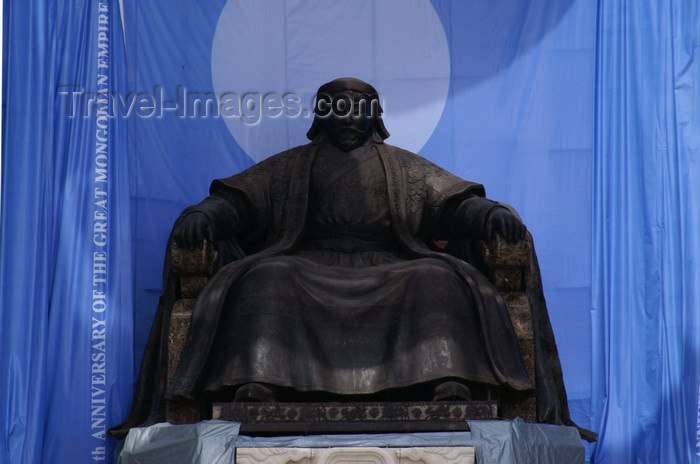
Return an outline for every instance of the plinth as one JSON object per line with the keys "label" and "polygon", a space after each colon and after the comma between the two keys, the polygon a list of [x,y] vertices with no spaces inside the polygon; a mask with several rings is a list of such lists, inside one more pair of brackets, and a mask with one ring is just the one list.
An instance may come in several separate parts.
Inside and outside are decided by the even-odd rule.
{"label": "plinth", "polygon": [[469,431],[467,420],[487,420],[497,418],[497,403],[493,401],[473,401],[465,402],[448,401],[444,402],[384,402],[322,403],[244,403],[238,402],[214,403],[212,411],[214,419],[241,423],[241,434],[272,434],[349,433],[412,432],[437,431]]}
{"label": "plinth", "polygon": [[145,428],[133,428],[122,443],[117,464],[150,464],[155,462],[173,464],[236,462],[240,464],[286,464],[290,462],[312,464],[368,463],[373,464],[468,464],[475,458],[479,464],[507,464],[526,463],[549,464],[584,464],[585,451],[577,428],[544,424],[531,424],[517,419],[512,421],[496,420],[469,420],[470,431],[398,433],[336,434],[314,434],[294,436],[253,436],[239,435],[240,424],[216,420],[184,425],[158,424]]}
{"label": "plinth", "polygon": [[346,447],[324,448],[237,448],[236,453],[236,464],[295,464],[303,462],[309,464],[475,464],[475,447],[465,447]]}

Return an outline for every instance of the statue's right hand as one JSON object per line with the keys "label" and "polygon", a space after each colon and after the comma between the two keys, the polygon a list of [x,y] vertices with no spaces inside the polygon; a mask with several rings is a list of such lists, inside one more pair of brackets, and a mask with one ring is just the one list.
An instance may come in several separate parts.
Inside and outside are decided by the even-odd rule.
{"label": "statue's right hand", "polygon": [[173,229],[173,238],[178,247],[190,250],[201,249],[205,240],[212,244],[214,240],[214,226],[206,215],[200,212],[192,212],[180,220]]}

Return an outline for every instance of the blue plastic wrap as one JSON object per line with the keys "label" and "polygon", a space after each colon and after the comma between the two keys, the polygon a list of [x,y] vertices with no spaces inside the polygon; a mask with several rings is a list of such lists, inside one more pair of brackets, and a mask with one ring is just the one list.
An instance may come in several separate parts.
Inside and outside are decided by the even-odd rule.
{"label": "blue plastic wrap", "polygon": [[238,435],[240,427],[238,423],[219,421],[206,421],[193,425],[180,425],[160,424],[145,428],[132,429],[125,440],[116,464],[147,464],[165,462],[172,464],[217,464],[232,463],[236,448],[317,448],[340,447],[448,447],[467,446],[475,448],[477,463],[482,464],[510,464],[527,463],[550,464],[583,464],[585,455],[583,444],[576,428],[543,424],[531,424],[518,419],[512,421],[469,421],[470,432],[454,432],[292,436],[270,437],[250,437]]}
{"label": "blue plastic wrap", "polygon": [[476,458],[478,463],[491,464],[505,463],[570,464],[583,464],[585,460],[585,450],[577,429],[546,424],[530,424],[518,418],[512,421],[469,421],[469,425],[476,448]]}
{"label": "blue plastic wrap", "polygon": [[125,439],[120,448],[117,464],[158,464],[162,463],[175,464],[234,464],[236,444],[240,427],[238,423],[219,421],[205,421],[197,424],[185,425],[157,424],[147,428],[133,429]]}

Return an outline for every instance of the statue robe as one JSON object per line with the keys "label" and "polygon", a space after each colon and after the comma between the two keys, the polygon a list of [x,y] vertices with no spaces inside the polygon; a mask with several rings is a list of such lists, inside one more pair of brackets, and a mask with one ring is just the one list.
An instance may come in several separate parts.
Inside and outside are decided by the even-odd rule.
{"label": "statue robe", "polygon": [[365,394],[449,377],[522,391],[534,389],[524,369],[509,316],[499,293],[478,270],[463,261],[428,249],[427,240],[438,231],[445,205],[453,198],[478,200],[471,213],[461,220],[482,227],[489,210],[498,204],[482,199],[484,187],[459,179],[413,153],[372,141],[350,153],[338,152],[330,143],[319,143],[282,153],[236,176],[215,182],[211,198],[191,210],[206,213],[225,228],[235,228],[237,221],[220,220],[228,212],[256,223],[243,233],[255,236],[272,236],[261,252],[229,263],[215,275],[199,297],[179,371],[175,375],[167,393],[173,398],[192,398],[198,385],[212,393],[249,382],[263,382],[304,391],[322,391],[341,394]]}
{"label": "statue robe", "polygon": [[[375,137],[368,146],[376,155],[349,170],[323,162],[323,136],[311,143],[280,153],[235,176],[213,181],[210,198],[182,213],[230,214],[222,225],[232,236],[215,244],[220,253],[234,259],[215,274],[198,298],[180,367],[165,392],[165,357],[169,319],[177,286],[166,256],[163,294],[146,350],[131,412],[126,421],[110,430],[111,436],[123,436],[130,427],[147,425],[164,420],[164,396],[174,400],[197,398],[203,390],[214,391],[250,381],[268,382],[303,390],[321,390],[339,393],[367,393],[448,376],[529,393],[534,388],[524,369],[512,326],[500,294],[472,264],[428,247],[430,238],[463,238],[483,232],[487,214],[497,204],[484,199],[483,186],[464,181],[413,153],[385,144]],[[538,265],[533,255],[532,269],[536,284],[529,298],[534,309],[538,421],[571,425],[558,356],[541,289]],[[271,292],[281,307],[266,304],[262,293]],[[348,197],[353,182],[362,201]],[[452,223],[448,215],[459,210],[461,223]],[[363,176],[374,179],[368,191],[361,183]],[[278,277],[283,283],[277,290],[268,283]],[[372,236],[363,235],[363,230],[372,230]],[[268,347],[275,356],[265,356]]]}
{"label": "statue robe", "polygon": [[[308,209],[299,241],[283,254],[256,259],[231,283],[216,323],[208,317],[192,321],[207,327],[202,332],[216,331],[205,368],[200,377],[205,391],[213,393],[254,381],[305,391],[320,391],[346,395],[366,394],[452,377],[492,387],[507,386],[515,391],[532,389],[521,362],[516,339],[504,306],[491,295],[484,295],[486,316],[479,315],[473,294],[493,289],[486,282],[466,283],[459,273],[473,273],[471,269],[431,256],[419,256],[408,254],[394,234],[387,182],[377,148],[371,142],[346,154],[327,142],[318,149],[309,179]],[[459,180],[431,165],[433,175],[474,201],[471,207],[481,219],[497,204],[471,193],[479,186]],[[216,217],[227,230],[233,228],[228,211],[205,202],[195,209]],[[228,198],[228,207],[238,211],[235,217],[248,216],[243,196]],[[485,318],[500,329],[486,343],[480,320]],[[438,218],[445,199],[437,194],[434,216]],[[245,191],[245,199],[264,195]],[[232,186],[239,184],[236,178],[225,181]],[[423,160],[419,172],[429,167]],[[191,365],[203,362],[184,360]],[[454,218],[463,222],[469,218]]]}

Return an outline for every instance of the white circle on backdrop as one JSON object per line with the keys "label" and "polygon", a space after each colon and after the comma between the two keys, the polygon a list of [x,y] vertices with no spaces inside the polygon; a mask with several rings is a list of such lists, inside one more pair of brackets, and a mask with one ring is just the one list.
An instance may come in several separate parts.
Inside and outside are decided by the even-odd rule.
{"label": "white circle on backdrop", "polygon": [[[422,148],[433,132],[443,112],[449,88],[450,64],[448,45],[441,22],[429,0],[381,0],[372,2],[313,0],[228,0],[221,13],[216,29],[212,47],[212,75],[214,90],[222,103],[222,116],[236,141],[254,161],[258,162],[274,154],[297,145],[308,143],[305,135],[312,123],[313,98],[319,86],[338,77],[355,77],[370,83],[378,90],[384,111],[384,122],[391,136],[388,142],[417,153]],[[267,104],[262,103],[266,95],[271,97]]]}

